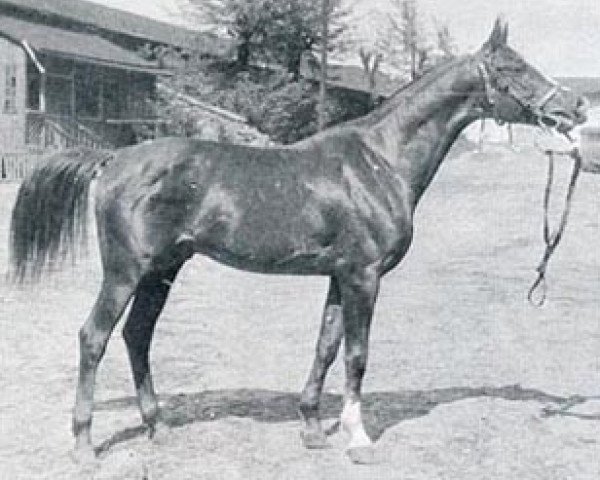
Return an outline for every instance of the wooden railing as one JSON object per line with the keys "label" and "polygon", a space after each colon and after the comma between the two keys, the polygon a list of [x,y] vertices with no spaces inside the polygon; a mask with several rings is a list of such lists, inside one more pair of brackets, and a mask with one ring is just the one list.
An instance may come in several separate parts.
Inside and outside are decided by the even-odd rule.
{"label": "wooden railing", "polygon": [[17,181],[21,180],[40,162],[44,155],[43,151],[31,151],[2,153],[0,156],[0,180],[5,181]]}
{"label": "wooden railing", "polygon": [[27,112],[27,118],[25,136],[25,147],[20,151],[0,152],[0,181],[18,181],[24,178],[43,157],[53,152],[75,147],[102,148],[108,148],[112,146],[89,128],[82,124],[65,117],[52,116],[37,112]]}
{"label": "wooden railing", "polygon": [[71,118],[58,116],[49,115],[39,112],[31,111],[27,113],[26,138],[26,144],[30,147],[38,148],[44,150],[59,150],[76,147],[83,146],[91,148],[109,148],[110,146],[103,138],[81,123]]}

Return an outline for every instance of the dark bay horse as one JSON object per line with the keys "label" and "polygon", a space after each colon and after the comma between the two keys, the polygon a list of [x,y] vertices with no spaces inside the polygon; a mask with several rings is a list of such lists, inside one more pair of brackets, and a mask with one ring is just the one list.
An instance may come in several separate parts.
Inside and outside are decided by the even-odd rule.
{"label": "dark bay horse", "polygon": [[507,45],[507,26],[498,20],[489,39],[480,50],[440,66],[400,91],[367,117],[335,127],[288,147],[267,149],[174,138],[168,138],[121,149],[113,153],[81,150],[59,154],[35,170],[22,184],[13,213],[11,229],[12,258],[17,278],[39,275],[48,263],[60,261],[84,236],[89,186],[95,178],[95,214],[103,268],[102,285],[95,306],[80,331],[80,365],[73,424],[77,453],[92,454],[91,424],[96,371],[112,331],[130,300],[133,304],[123,330],[131,365],[142,418],[152,436],[161,422],[149,367],[148,353],[155,324],[180,268],[193,254],[203,254],[232,267],[255,272],[329,276],[330,281],[314,363],[301,398],[300,411],[304,420],[303,439],[307,447],[317,448],[327,444],[319,419],[319,401],[326,373],[345,339],[346,393],[340,422],[350,436],[348,453],[355,462],[370,461],[373,444],[365,432],[361,416],[361,383],[365,372],[371,319],[382,276],[400,262],[411,244],[414,210],[449,148],[464,127],[480,117],[552,127],[563,133],[585,120],[586,103],[535,70]]}

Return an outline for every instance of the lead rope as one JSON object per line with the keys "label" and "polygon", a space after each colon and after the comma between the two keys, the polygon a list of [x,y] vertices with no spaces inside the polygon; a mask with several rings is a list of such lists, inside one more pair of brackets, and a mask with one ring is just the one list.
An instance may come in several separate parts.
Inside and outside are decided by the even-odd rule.
{"label": "lead rope", "polygon": [[[549,261],[560,241],[566,225],[572,202],[572,198],[575,188],[581,165],[581,157],[576,149],[571,152],[557,152],[550,150],[545,151],[548,158],[548,173],[546,187],[544,193],[544,219],[543,236],[546,247],[541,261],[536,269],[538,276],[529,290],[527,297],[530,303],[537,307],[541,307],[545,303],[547,291],[546,272]],[[552,234],[550,234],[549,218],[549,209],[551,193],[554,179],[554,157],[556,154],[570,156],[574,161],[573,168],[568,189],[565,200],[565,204],[557,230]],[[541,286],[541,295],[537,301],[534,298],[536,290]]]}

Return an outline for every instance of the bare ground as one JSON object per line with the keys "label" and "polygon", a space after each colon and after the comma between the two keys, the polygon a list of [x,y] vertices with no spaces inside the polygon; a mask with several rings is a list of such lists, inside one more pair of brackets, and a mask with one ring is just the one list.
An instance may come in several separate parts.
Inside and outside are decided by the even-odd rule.
{"label": "bare ground", "polygon": [[[541,200],[546,166],[539,155],[490,150],[485,155],[469,154],[447,161],[419,207],[414,244],[403,264],[384,280],[373,329],[370,361],[364,387],[365,415],[370,433],[377,439],[377,465],[352,466],[343,454],[345,435],[334,428],[341,405],[343,362],[336,361],[326,387],[323,417],[332,430],[330,450],[304,451],[299,440],[298,396],[311,361],[326,285],[326,279],[252,275],[232,270],[200,258],[189,262],[179,278],[156,332],[152,355],[156,385],[172,430],[160,444],[149,442],[141,428],[123,343],[116,331],[99,372],[93,435],[101,459],[87,470],[71,462],[70,412],[74,395],[77,354],[76,333],[92,305],[100,275],[92,239],[90,259],[29,289],[0,285],[0,478],[13,479],[399,479],[540,479],[597,479],[600,475],[600,393],[600,328],[599,177],[582,176],[565,238],[551,264],[549,302],[539,310],[527,304],[525,296],[541,253]],[[0,266],[7,263],[6,236],[16,185],[2,184],[0,190]],[[585,401],[561,412],[556,410],[575,394]]]}

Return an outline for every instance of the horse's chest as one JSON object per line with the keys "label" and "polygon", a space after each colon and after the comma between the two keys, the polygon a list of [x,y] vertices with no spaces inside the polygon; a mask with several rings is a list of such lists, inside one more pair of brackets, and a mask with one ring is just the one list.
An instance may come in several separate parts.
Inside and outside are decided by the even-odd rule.
{"label": "horse's chest", "polygon": [[412,241],[412,225],[407,225],[402,230],[398,236],[396,241],[388,251],[383,256],[381,262],[382,271],[387,271],[396,266],[405,256]]}
{"label": "horse's chest", "polygon": [[351,204],[350,215],[353,233],[359,237],[372,242],[377,248],[379,254],[387,254],[393,251],[401,250],[407,238],[411,236],[412,226],[410,220],[407,195],[405,195],[401,185],[394,182],[387,178],[379,178],[375,176],[357,175],[352,169],[346,169],[344,173],[345,179],[345,186],[349,203]]}

